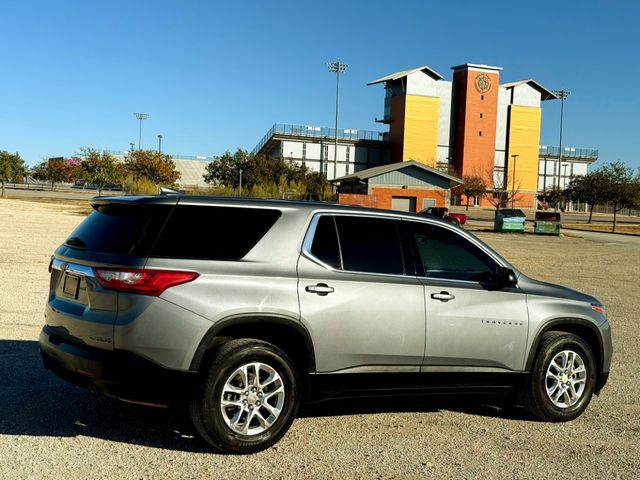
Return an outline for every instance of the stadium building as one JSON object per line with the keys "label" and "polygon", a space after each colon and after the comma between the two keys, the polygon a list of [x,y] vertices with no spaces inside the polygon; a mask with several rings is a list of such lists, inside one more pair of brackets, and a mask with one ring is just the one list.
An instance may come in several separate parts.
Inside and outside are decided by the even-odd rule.
{"label": "stadium building", "polygon": [[[461,201],[449,195],[449,189],[467,175],[480,176],[493,188],[516,192],[515,205],[522,208],[535,208],[538,193],[559,184],[563,188],[572,176],[585,174],[589,164],[597,160],[598,150],[563,147],[561,164],[559,148],[539,145],[543,102],[559,98],[553,92],[532,79],[499,84],[501,67],[472,64],[454,66],[451,82],[427,66],[394,73],[372,81],[368,85],[383,84],[385,89],[383,117],[375,121],[388,125],[388,132],[347,129],[339,129],[337,155],[334,151],[335,130],[318,126],[275,124],[252,151],[274,157],[294,159],[315,171],[324,172],[330,180],[338,185],[341,201],[374,205],[383,208],[420,209],[432,205],[442,206]],[[486,199],[475,198],[474,205],[487,205]]]}

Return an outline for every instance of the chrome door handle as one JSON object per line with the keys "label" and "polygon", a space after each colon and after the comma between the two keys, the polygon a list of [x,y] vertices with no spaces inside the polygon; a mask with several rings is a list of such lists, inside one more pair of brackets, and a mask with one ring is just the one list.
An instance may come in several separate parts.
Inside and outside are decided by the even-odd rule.
{"label": "chrome door handle", "polygon": [[431,294],[431,298],[445,302],[455,299],[455,296],[445,291],[443,291],[439,293],[435,293]]}
{"label": "chrome door handle", "polygon": [[336,290],[332,287],[331,287],[324,283],[319,283],[316,285],[312,285],[306,286],[305,290],[311,293],[315,293],[321,296],[325,296],[329,294],[330,293],[332,293]]}

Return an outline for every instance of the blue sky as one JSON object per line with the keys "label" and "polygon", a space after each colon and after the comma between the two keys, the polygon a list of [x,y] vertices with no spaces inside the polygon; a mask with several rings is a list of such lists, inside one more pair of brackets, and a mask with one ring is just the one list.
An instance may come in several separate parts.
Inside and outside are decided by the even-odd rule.
{"label": "blue sky", "polygon": [[[0,149],[19,152],[30,165],[50,156],[69,156],[84,146],[124,150],[138,139],[138,124],[132,112],[147,112],[150,118],[143,123],[142,148],[157,148],[157,134],[163,134],[163,151],[191,155],[215,155],[241,147],[251,150],[275,122],[333,126],[336,77],[327,72],[326,61],[339,58],[351,66],[341,81],[341,128],[384,130],[373,118],[383,116],[383,86],[364,86],[369,81],[396,71],[427,64],[450,80],[450,67],[463,63],[481,63],[503,67],[501,83],[532,77],[551,90],[563,88],[572,92],[565,105],[564,145],[599,148],[601,162],[619,160],[640,168],[640,64],[638,24],[640,3],[631,1],[531,2],[436,2],[415,0],[346,2],[157,0],[153,1],[4,1],[0,4],[2,73],[0,77]],[[541,144],[558,145],[559,102],[544,102]]]}

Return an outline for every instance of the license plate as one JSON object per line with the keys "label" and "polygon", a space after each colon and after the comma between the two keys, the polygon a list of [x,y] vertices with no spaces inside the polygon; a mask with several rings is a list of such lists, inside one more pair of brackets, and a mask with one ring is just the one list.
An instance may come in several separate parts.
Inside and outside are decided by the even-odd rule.
{"label": "license plate", "polygon": [[78,295],[79,283],[79,277],[72,275],[67,274],[64,279],[63,290],[64,294],[73,298],[76,299]]}

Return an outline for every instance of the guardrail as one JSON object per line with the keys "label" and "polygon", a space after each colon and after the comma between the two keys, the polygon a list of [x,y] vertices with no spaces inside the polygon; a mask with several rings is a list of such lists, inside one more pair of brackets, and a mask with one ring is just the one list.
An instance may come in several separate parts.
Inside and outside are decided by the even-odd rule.
{"label": "guardrail", "polygon": [[[171,154],[167,153],[172,159],[177,160],[191,160],[203,162],[208,163],[215,160],[215,157],[211,156],[201,155],[189,155]],[[109,150],[105,150],[105,152],[115,156],[123,157],[129,155],[130,151]]]}
{"label": "guardrail", "polygon": [[[52,188],[52,183],[26,183],[22,184],[12,183],[5,183],[5,188],[8,189],[23,190],[56,192],[73,193],[83,193],[81,192],[95,193],[99,192],[97,188],[89,188],[67,184],[55,183]],[[122,192],[122,189],[110,188],[103,188],[102,191],[111,191]]]}
{"label": "guardrail", "polygon": [[[563,157],[575,157],[598,158],[600,152],[596,149],[583,148],[569,147],[562,147],[562,153]],[[542,155],[554,156],[555,157],[559,156],[560,148],[555,146],[551,146],[539,145],[539,154]]]}
{"label": "guardrail", "polygon": [[[314,137],[335,138],[335,128],[308,125],[286,124],[275,123],[272,127],[262,139],[254,148],[251,153],[255,154],[260,151],[273,136],[277,134],[282,134],[303,137]],[[380,132],[367,130],[347,129],[338,129],[338,139],[359,140],[380,141],[384,141],[384,132]]]}

